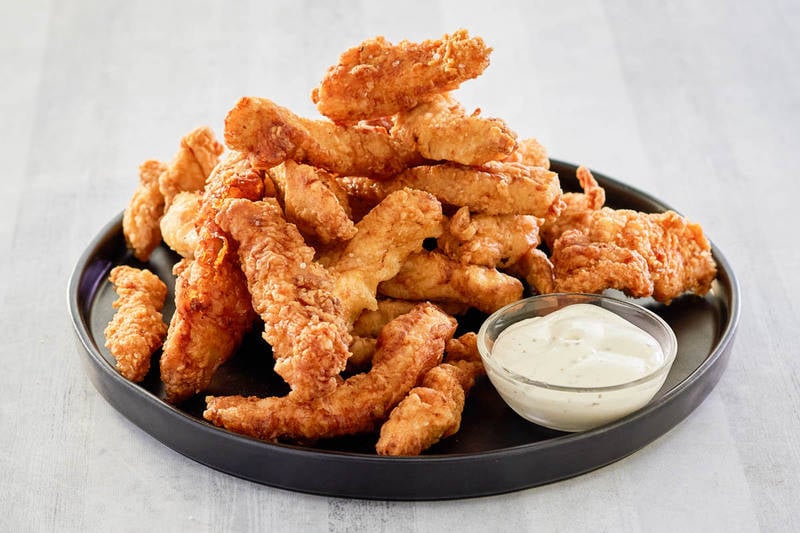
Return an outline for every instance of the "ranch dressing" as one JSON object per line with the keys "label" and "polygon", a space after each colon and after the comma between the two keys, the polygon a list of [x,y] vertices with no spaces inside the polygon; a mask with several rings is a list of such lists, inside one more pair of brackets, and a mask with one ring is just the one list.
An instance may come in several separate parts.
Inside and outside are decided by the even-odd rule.
{"label": "ranch dressing", "polygon": [[665,357],[660,345],[650,334],[617,315],[596,305],[584,304],[572,304],[545,316],[522,320],[505,329],[497,338],[492,349],[492,357],[506,369],[532,380],[558,386],[571,387],[603,387],[623,384],[651,374],[663,365]]}

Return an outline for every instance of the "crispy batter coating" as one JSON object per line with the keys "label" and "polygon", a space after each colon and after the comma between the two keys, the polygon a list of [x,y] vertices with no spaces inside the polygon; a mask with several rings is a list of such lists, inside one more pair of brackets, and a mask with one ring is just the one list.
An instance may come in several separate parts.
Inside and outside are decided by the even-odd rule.
{"label": "crispy batter coating", "polygon": [[124,234],[128,247],[132,249],[135,257],[142,262],[147,261],[153,251],[161,241],[161,233],[159,227],[159,222],[164,210],[164,198],[159,189],[159,176],[166,170],[167,165],[159,161],[149,160],[141,164],[139,168],[139,185],[124,212],[122,225]]}
{"label": "crispy batter coating", "polygon": [[467,332],[458,337],[454,337],[447,342],[445,350],[445,362],[452,363],[459,361],[475,362],[480,363],[482,360],[477,345],[477,334],[474,332]]}
{"label": "crispy batter coating", "polygon": [[556,216],[562,208],[560,184],[557,173],[538,167],[531,167],[516,163],[490,162],[480,167],[471,167],[450,163],[431,166],[418,166],[408,169],[391,180],[379,182],[366,178],[350,177],[345,186],[349,194],[372,198],[384,196],[390,192],[405,187],[426,191],[434,195],[443,203],[458,206],[466,206],[472,212],[496,215],[505,214],[525,214],[543,218]]}
{"label": "crispy batter coating", "polygon": [[335,241],[349,240],[356,234],[356,228],[348,213],[349,209],[346,194],[336,180],[326,171],[308,165],[298,164],[290,159],[268,171],[282,198],[286,219],[296,225],[302,234],[314,241],[325,244]]}
{"label": "crispy batter coating", "polygon": [[508,157],[516,147],[516,135],[501,119],[480,117],[477,112],[468,116],[458,102],[446,95],[434,95],[430,100],[397,115],[392,135],[414,144],[421,155],[427,159],[451,161],[466,165],[480,165],[495,160],[502,160]]}
{"label": "crispy batter coating", "polygon": [[379,455],[417,455],[439,441],[454,434],[459,430],[466,393],[473,385],[476,378],[484,373],[484,367],[480,361],[474,362],[461,360],[450,363],[442,363],[426,373],[420,386],[413,389],[407,395],[392,411],[388,419],[381,428],[376,450]]}
{"label": "crispy batter coating", "polygon": [[700,295],[707,293],[716,275],[716,266],[710,251],[710,245],[698,224],[691,223],[673,211],[649,214],[628,210],[602,209],[590,212],[584,225],[565,232],[555,241],[551,260],[555,268],[556,290],[582,290],[586,292],[597,292],[605,284],[621,290],[632,296],[652,296],[655,300],[667,303],[688,290]]}
{"label": "crispy batter coating", "polygon": [[285,379],[295,393],[306,396],[323,394],[331,391],[338,383],[338,375],[345,367],[350,354],[348,347],[351,341],[340,300],[333,294],[333,279],[328,271],[313,260],[314,250],[306,245],[296,227],[285,220],[280,207],[274,198],[258,202],[238,199],[226,201],[217,216],[217,223],[237,241],[240,263],[245,274],[254,307],[264,321],[264,339],[271,345],[275,362],[275,372]]}
{"label": "crispy batter coating", "polygon": [[463,206],[443,225],[444,231],[438,239],[438,247],[450,258],[463,264],[472,264],[490,267],[505,268],[515,263],[531,248],[539,245],[539,231],[540,219],[529,215],[498,215],[470,214],[469,209]]}
{"label": "crispy batter coating", "polygon": [[377,347],[377,337],[353,336],[350,346],[351,355],[347,362],[347,370],[352,371],[362,370],[368,367],[372,360]]}
{"label": "crispy batter coating", "polygon": [[312,99],[321,113],[337,122],[351,123],[364,119],[372,119],[389,116],[411,108],[437,94],[455,89],[464,81],[477,77],[488,66],[490,50],[479,37],[470,38],[467,31],[462,29],[437,40],[427,40],[420,43],[402,41],[394,45],[381,36],[367,40],[340,55],[338,64],[329,68],[319,86],[312,91]]}
{"label": "crispy batter coating", "polygon": [[350,377],[330,394],[309,399],[300,399],[293,392],[284,397],[259,398],[235,396],[227,397],[207,397],[204,418],[229,430],[267,440],[286,439],[304,441],[373,431],[426,372],[441,362],[445,343],[452,335],[456,326],[455,321],[430,304],[420,304],[417,308],[387,324],[378,340],[377,351],[370,371]]}
{"label": "crispy batter coating", "polygon": [[169,208],[175,196],[182,191],[197,191],[202,190],[208,177],[218,162],[224,148],[216,139],[211,129],[205,126],[197,128],[182,138],[180,144],[179,149],[166,171],[159,176],[159,189],[165,201],[165,208]]}
{"label": "crispy batter coating", "polygon": [[439,252],[422,251],[409,256],[396,276],[390,280],[382,282],[379,286],[380,293],[393,298],[454,302],[463,303],[487,313],[491,313],[503,306],[521,298],[523,289],[521,282],[517,279],[502,273],[495,269],[476,265],[463,265],[448,258]]}
{"label": "crispy batter coating", "polygon": [[[389,322],[395,318],[410,311],[420,303],[419,301],[392,299],[393,298],[383,298],[377,300],[377,308],[374,310],[365,309],[358,317],[354,323],[351,332],[354,335],[366,337],[377,337],[383,327]],[[455,302],[441,302],[436,305],[449,315],[459,315],[463,314],[468,310],[468,306]]]}
{"label": "crispy batter coating", "polygon": [[514,275],[525,279],[530,287],[540,294],[550,293],[555,292],[555,279],[554,268],[548,256],[541,250],[532,246],[521,256],[517,262],[511,265],[508,270]]}
{"label": "crispy batter coating", "polygon": [[167,332],[167,326],[161,315],[167,293],[167,287],[156,275],[147,270],[141,270],[127,266],[118,266],[111,270],[109,279],[119,297],[112,305],[117,310],[104,332],[106,339],[105,345],[116,359],[116,369],[127,379],[136,382],[142,381],[149,371],[151,356],[162,344]]}
{"label": "crispy batter coating", "polygon": [[342,302],[348,323],[352,324],[364,309],[377,309],[376,292],[378,284],[395,276],[409,255],[422,249],[424,239],[437,236],[441,230],[441,204],[431,195],[422,191],[398,190],[389,195],[357,224],[357,233],[347,244],[330,268],[336,277],[334,292]]}
{"label": "crispy batter coating", "polygon": [[558,215],[546,218],[541,230],[543,239],[551,249],[554,242],[565,230],[588,225],[592,212],[601,209],[605,202],[605,191],[598,183],[587,168],[580,166],[575,173],[583,192],[581,193],[563,193],[564,207]]}
{"label": "crispy batter coating", "polygon": [[599,293],[609,288],[621,290],[634,297],[646,297],[653,293],[653,284],[648,268],[647,261],[636,251],[611,243],[592,242],[578,230],[568,230],[556,242],[551,259],[554,266],[554,292],[576,292]]}
{"label": "crispy batter coating", "polygon": [[505,161],[512,162],[516,162],[531,166],[541,167],[546,169],[550,169],[550,161],[545,147],[535,138],[527,138],[518,141],[517,148],[508,157]]}
{"label": "crispy batter coating", "polygon": [[313,120],[301,117],[265,98],[243,97],[227,115],[225,121],[225,142],[230,148],[248,153],[255,168],[268,169],[288,159],[318,167],[337,174],[385,178],[395,175],[410,165],[424,162],[414,145],[391,136],[385,127],[362,124],[346,127],[322,120]]}
{"label": "crispy batter coating", "polygon": [[171,321],[161,360],[161,374],[167,401],[177,403],[205,389],[217,368],[231,356],[255,318],[245,277],[239,265],[234,244],[215,222],[216,215],[223,201],[228,198],[260,199],[263,193],[263,176],[252,169],[245,157],[232,151],[217,165],[209,178],[203,196],[197,227],[199,241],[193,261],[184,260],[176,266],[175,312]]}
{"label": "crispy batter coating", "polygon": [[184,258],[194,258],[194,251],[198,244],[197,221],[201,205],[202,195],[200,191],[189,192],[184,190],[175,196],[171,205],[165,212],[160,221],[160,230],[164,243]]}

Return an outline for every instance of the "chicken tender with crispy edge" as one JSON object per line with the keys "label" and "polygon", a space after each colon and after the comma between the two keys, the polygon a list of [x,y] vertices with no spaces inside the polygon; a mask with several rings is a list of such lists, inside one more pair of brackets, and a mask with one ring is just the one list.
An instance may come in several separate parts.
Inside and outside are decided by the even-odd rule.
{"label": "chicken tender with crispy edge", "polygon": [[414,145],[391,136],[384,127],[362,124],[346,127],[323,120],[314,120],[301,117],[265,98],[243,97],[228,114],[225,119],[225,142],[231,148],[248,154],[255,168],[268,169],[288,159],[318,167],[339,175],[369,176],[377,179],[393,176],[409,166],[425,162]]}
{"label": "chicken tender with crispy edge", "polygon": [[309,442],[319,439],[374,431],[385,420],[389,413],[428,370],[440,363],[446,341],[451,338],[456,327],[456,321],[431,304],[421,304],[413,310],[387,324],[378,339],[376,352],[371,371],[351,376],[329,394],[303,400],[291,392],[288,396],[264,398],[235,396],[206,398],[207,408],[203,414],[204,418],[229,430],[267,440],[286,440]]}
{"label": "chicken tender with crispy edge", "polygon": [[[366,309],[361,313],[353,324],[350,332],[354,335],[364,337],[377,337],[383,327],[389,322],[395,318],[410,311],[420,303],[419,301],[403,300],[388,298],[377,299],[377,308],[373,310]],[[457,303],[443,302],[436,305],[449,315],[460,315],[467,312],[468,306]]]}
{"label": "chicken tender with crispy edge", "polygon": [[167,168],[167,164],[154,160],[147,160],[139,166],[139,184],[123,214],[122,226],[127,245],[131,249],[138,260],[146,262],[154,250],[161,241],[161,232],[159,226],[159,222],[164,210],[164,198],[159,189],[159,177]]}
{"label": "chicken tender with crispy edge", "polygon": [[295,225],[308,240],[327,245],[333,241],[345,241],[351,239],[356,233],[355,225],[349,216],[349,207],[346,194],[333,176],[321,169],[288,160],[267,172],[275,184],[282,202],[286,219]]}
{"label": "chicken tender with crispy edge", "polygon": [[160,221],[160,230],[164,243],[171,249],[183,257],[190,259],[194,258],[194,251],[198,244],[197,222],[202,201],[202,193],[198,191],[189,192],[184,191],[177,194],[169,208],[165,212]]}
{"label": "chicken tender with crispy edge", "polygon": [[378,287],[379,292],[387,297],[415,300],[426,300],[464,303],[488,314],[522,297],[523,287],[519,280],[491,268],[474,265],[463,265],[448,258],[440,252],[423,251],[409,256],[396,276],[390,280],[382,282]]}
{"label": "chicken tender with crispy edge", "polygon": [[418,151],[425,159],[451,161],[466,165],[480,165],[495,160],[502,160],[508,157],[516,147],[516,135],[501,119],[480,117],[477,110],[473,115],[467,115],[461,105],[447,95],[434,95],[430,100],[397,115],[391,134],[400,139],[408,139],[408,144],[415,144]]}
{"label": "chicken tender with crispy edge", "polygon": [[[595,293],[605,283],[613,283],[615,287],[633,296],[648,296],[647,285],[651,287],[652,297],[658,301],[666,303],[687,291],[702,295],[709,291],[716,276],[716,265],[711,254],[710,245],[699,225],[688,221],[673,211],[658,213],[643,213],[630,210],[616,210],[605,207],[591,212],[582,225],[566,231],[554,243],[551,259],[554,266],[557,290],[582,290]],[[627,272],[631,268],[635,274],[622,272],[623,265]],[[648,285],[642,282],[641,277],[648,277]],[[632,259],[634,253],[641,261]]]}
{"label": "chicken tender with crispy edge", "polygon": [[220,229],[214,219],[223,201],[228,198],[260,199],[263,194],[263,175],[252,168],[246,158],[239,153],[230,152],[215,168],[208,180],[204,192],[197,224],[198,242],[194,260],[183,260],[173,269],[176,275],[175,308],[161,358],[161,375],[168,403],[177,403],[205,389],[219,366],[232,355],[255,319],[245,277],[239,265],[234,242]]}
{"label": "chicken tender with crispy edge", "polygon": [[443,225],[443,233],[437,240],[438,248],[450,258],[463,264],[472,264],[490,267],[505,268],[516,263],[530,248],[539,245],[539,226],[542,220],[529,215],[498,215],[470,214],[469,209],[463,206],[448,220]]}
{"label": "chicken tender with crispy edge", "polygon": [[518,214],[531,215],[542,218],[557,216],[562,207],[560,182],[556,173],[539,167],[531,167],[516,163],[490,162],[480,167],[471,167],[450,163],[409,168],[389,181],[377,181],[362,177],[349,177],[343,184],[350,195],[360,194],[373,200],[386,195],[395,190],[408,187],[429,192],[439,199],[442,203],[462,207],[467,206],[471,212],[495,215],[508,214]]}
{"label": "chicken tender with crispy edge", "polygon": [[548,154],[544,146],[536,138],[528,138],[517,141],[517,147],[504,161],[521,163],[530,166],[541,167],[546,169],[550,169],[550,162]]}
{"label": "chicken tender with crispy edge", "polygon": [[438,40],[428,40],[418,43],[403,41],[393,45],[381,36],[367,40],[341,54],[338,64],[329,68],[319,86],[312,91],[312,100],[322,114],[339,123],[353,123],[360,120],[386,117],[411,108],[437,94],[456,89],[462,82],[479,76],[488,65],[491,51],[479,37],[470,37],[466,30],[461,29]]}
{"label": "chicken tender with crispy edge", "polygon": [[202,190],[207,179],[218,162],[225,148],[216,139],[210,127],[203,126],[195,129],[181,139],[179,149],[169,166],[159,177],[159,189],[165,201],[165,209],[169,208],[175,196],[182,191],[198,191]]}
{"label": "chicken tender with crispy edge", "polygon": [[648,268],[647,261],[636,251],[611,243],[592,242],[578,230],[567,230],[555,243],[551,259],[554,269],[553,292],[573,292],[600,293],[607,289],[617,289],[633,297],[649,297],[653,291],[653,284]]}
{"label": "chicken tender with crispy edge", "polygon": [[564,193],[562,197],[565,206],[558,215],[546,218],[541,228],[541,236],[551,249],[554,242],[565,230],[586,226],[593,212],[601,209],[605,202],[605,190],[597,182],[588,168],[581,166],[576,171],[576,176],[583,192],[579,193]]}
{"label": "chicken tender with crispy edge", "polygon": [[513,264],[506,270],[513,275],[525,279],[530,288],[541,294],[550,293],[555,292],[555,280],[554,267],[547,255],[541,250],[532,246]]}
{"label": "chicken tender with crispy edge", "polygon": [[364,309],[376,310],[377,306],[376,291],[378,284],[395,276],[410,254],[422,250],[424,239],[438,236],[441,230],[441,204],[431,195],[422,191],[403,189],[391,193],[356,225],[357,233],[347,244],[329,268],[335,277],[334,293],[342,302],[347,323],[352,324]]}
{"label": "chicken tender with crispy edge", "polygon": [[459,430],[467,392],[471,389],[477,378],[485,373],[483,365],[480,361],[469,361],[460,360],[440,364],[426,373],[420,386],[413,388],[408,394],[392,411],[387,421],[382,425],[375,451],[380,455],[404,456],[418,455],[441,440],[453,435]]}
{"label": "chicken tender with crispy edge", "polygon": [[282,210],[274,198],[256,202],[233,199],[224,202],[216,218],[220,227],[237,241],[240,264],[247,278],[247,283],[254,307],[264,322],[263,338],[271,345],[275,364],[274,369],[290,386],[296,395],[311,396],[328,393],[339,384],[338,375],[344,370],[350,353],[348,347],[351,341],[340,300],[333,293],[333,277],[326,269],[313,260],[314,250],[306,244],[296,227],[285,220]]}
{"label": "chicken tender with crispy edge", "polygon": [[[376,347],[377,337],[384,326],[392,320],[410,311],[422,302],[417,301],[388,299],[379,299],[377,310],[366,310],[361,313],[351,329],[352,341],[350,347],[351,355],[347,365],[347,371],[358,371],[368,367],[372,360]],[[455,302],[440,302],[435,305],[450,316],[466,313],[469,308],[467,305]],[[449,356],[451,348],[456,354],[464,354],[467,349],[461,342],[468,338],[469,334],[460,336],[461,341],[454,339],[448,340],[446,352]]]}
{"label": "chicken tender with crispy edge", "polygon": [[167,326],[161,314],[168,291],[166,285],[154,274],[147,270],[142,270],[127,266],[118,266],[110,271],[109,279],[119,298],[112,304],[116,312],[104,331],[106,339],[105,345],[116,359],[116,367],[122,376],[131,381],[138,382],[142,381],[148,373],[152,354],[161,347],[167,332]]}

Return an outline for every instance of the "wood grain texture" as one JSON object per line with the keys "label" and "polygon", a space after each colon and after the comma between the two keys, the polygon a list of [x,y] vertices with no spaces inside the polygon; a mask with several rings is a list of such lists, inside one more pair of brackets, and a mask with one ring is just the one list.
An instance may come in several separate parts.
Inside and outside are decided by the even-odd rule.
{"label": "wood grain texture", "polygon": [[[484,531],[498,525],[515,530],[736,531],[800,530],[800,364],[796,331],[800,322],[800,256],[796,243],[798,180],[797,126],[800,122],[800,9],[797,2],[656,2],[610,1],[477,3],[448,0],[381,5],[374,2],[133,2],[89,0],[75,3],[39,1],[6,4],[0,24],[0,107],[3,116],[0,230],[0,328],[3,371],[0,375],[0,480],[0,531],[129,531],[151,529],[209,531]],[[68,275],[79,254],[102,225],[123,208],[135,188],[137,164],[148,158],[170,159],[182,134],[203,123],[219,132],[226,111],[243,95],[265,96],[303,115],[317,115],[308,94],[340,51],[378,33],[392,40],[432,38],[464,26],[495,48],[489,69],[456,93],[466,107],[504,118],[521,136],[536,135],[555,157],[587,165],[656,195],[702,225],[730,261],[743,287],[743,317],[729,368],[712,394],[688,419],[648,447],[615,464],[571,480],[501,496],[432,503],[361,501],[304,495],[266,487],[221,474],[174,453],[125,420],[95,392],[79,364],[64,299]]]}

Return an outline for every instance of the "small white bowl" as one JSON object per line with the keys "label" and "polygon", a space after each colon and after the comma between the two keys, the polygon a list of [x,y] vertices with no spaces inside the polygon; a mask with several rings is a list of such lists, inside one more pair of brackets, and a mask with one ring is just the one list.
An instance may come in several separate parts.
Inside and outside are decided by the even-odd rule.
{"label": "small white bowl", "polygon": [[[489,379],[505,402],[522,417],[539,425],[558,430],[572,432],[588,430],[624,417],[649,403],[662,386],[676,357],[677,340],[673,331],[659,316],[639,305],[608,296],[576,293],[558,293],[534,296],[508,305],[493,313],[483,324],[478,333],[478,347]],[[492,357],[492,348],[499,334],[507,327],[521,320],[545,315],[569,305],[579,303],[597,305],[622,317],[650,334],[660,344],[665,356],[663,365],[644,377],[622,384],[598,387],[573,387],[550,384],[529,379],[505,368]]]}

